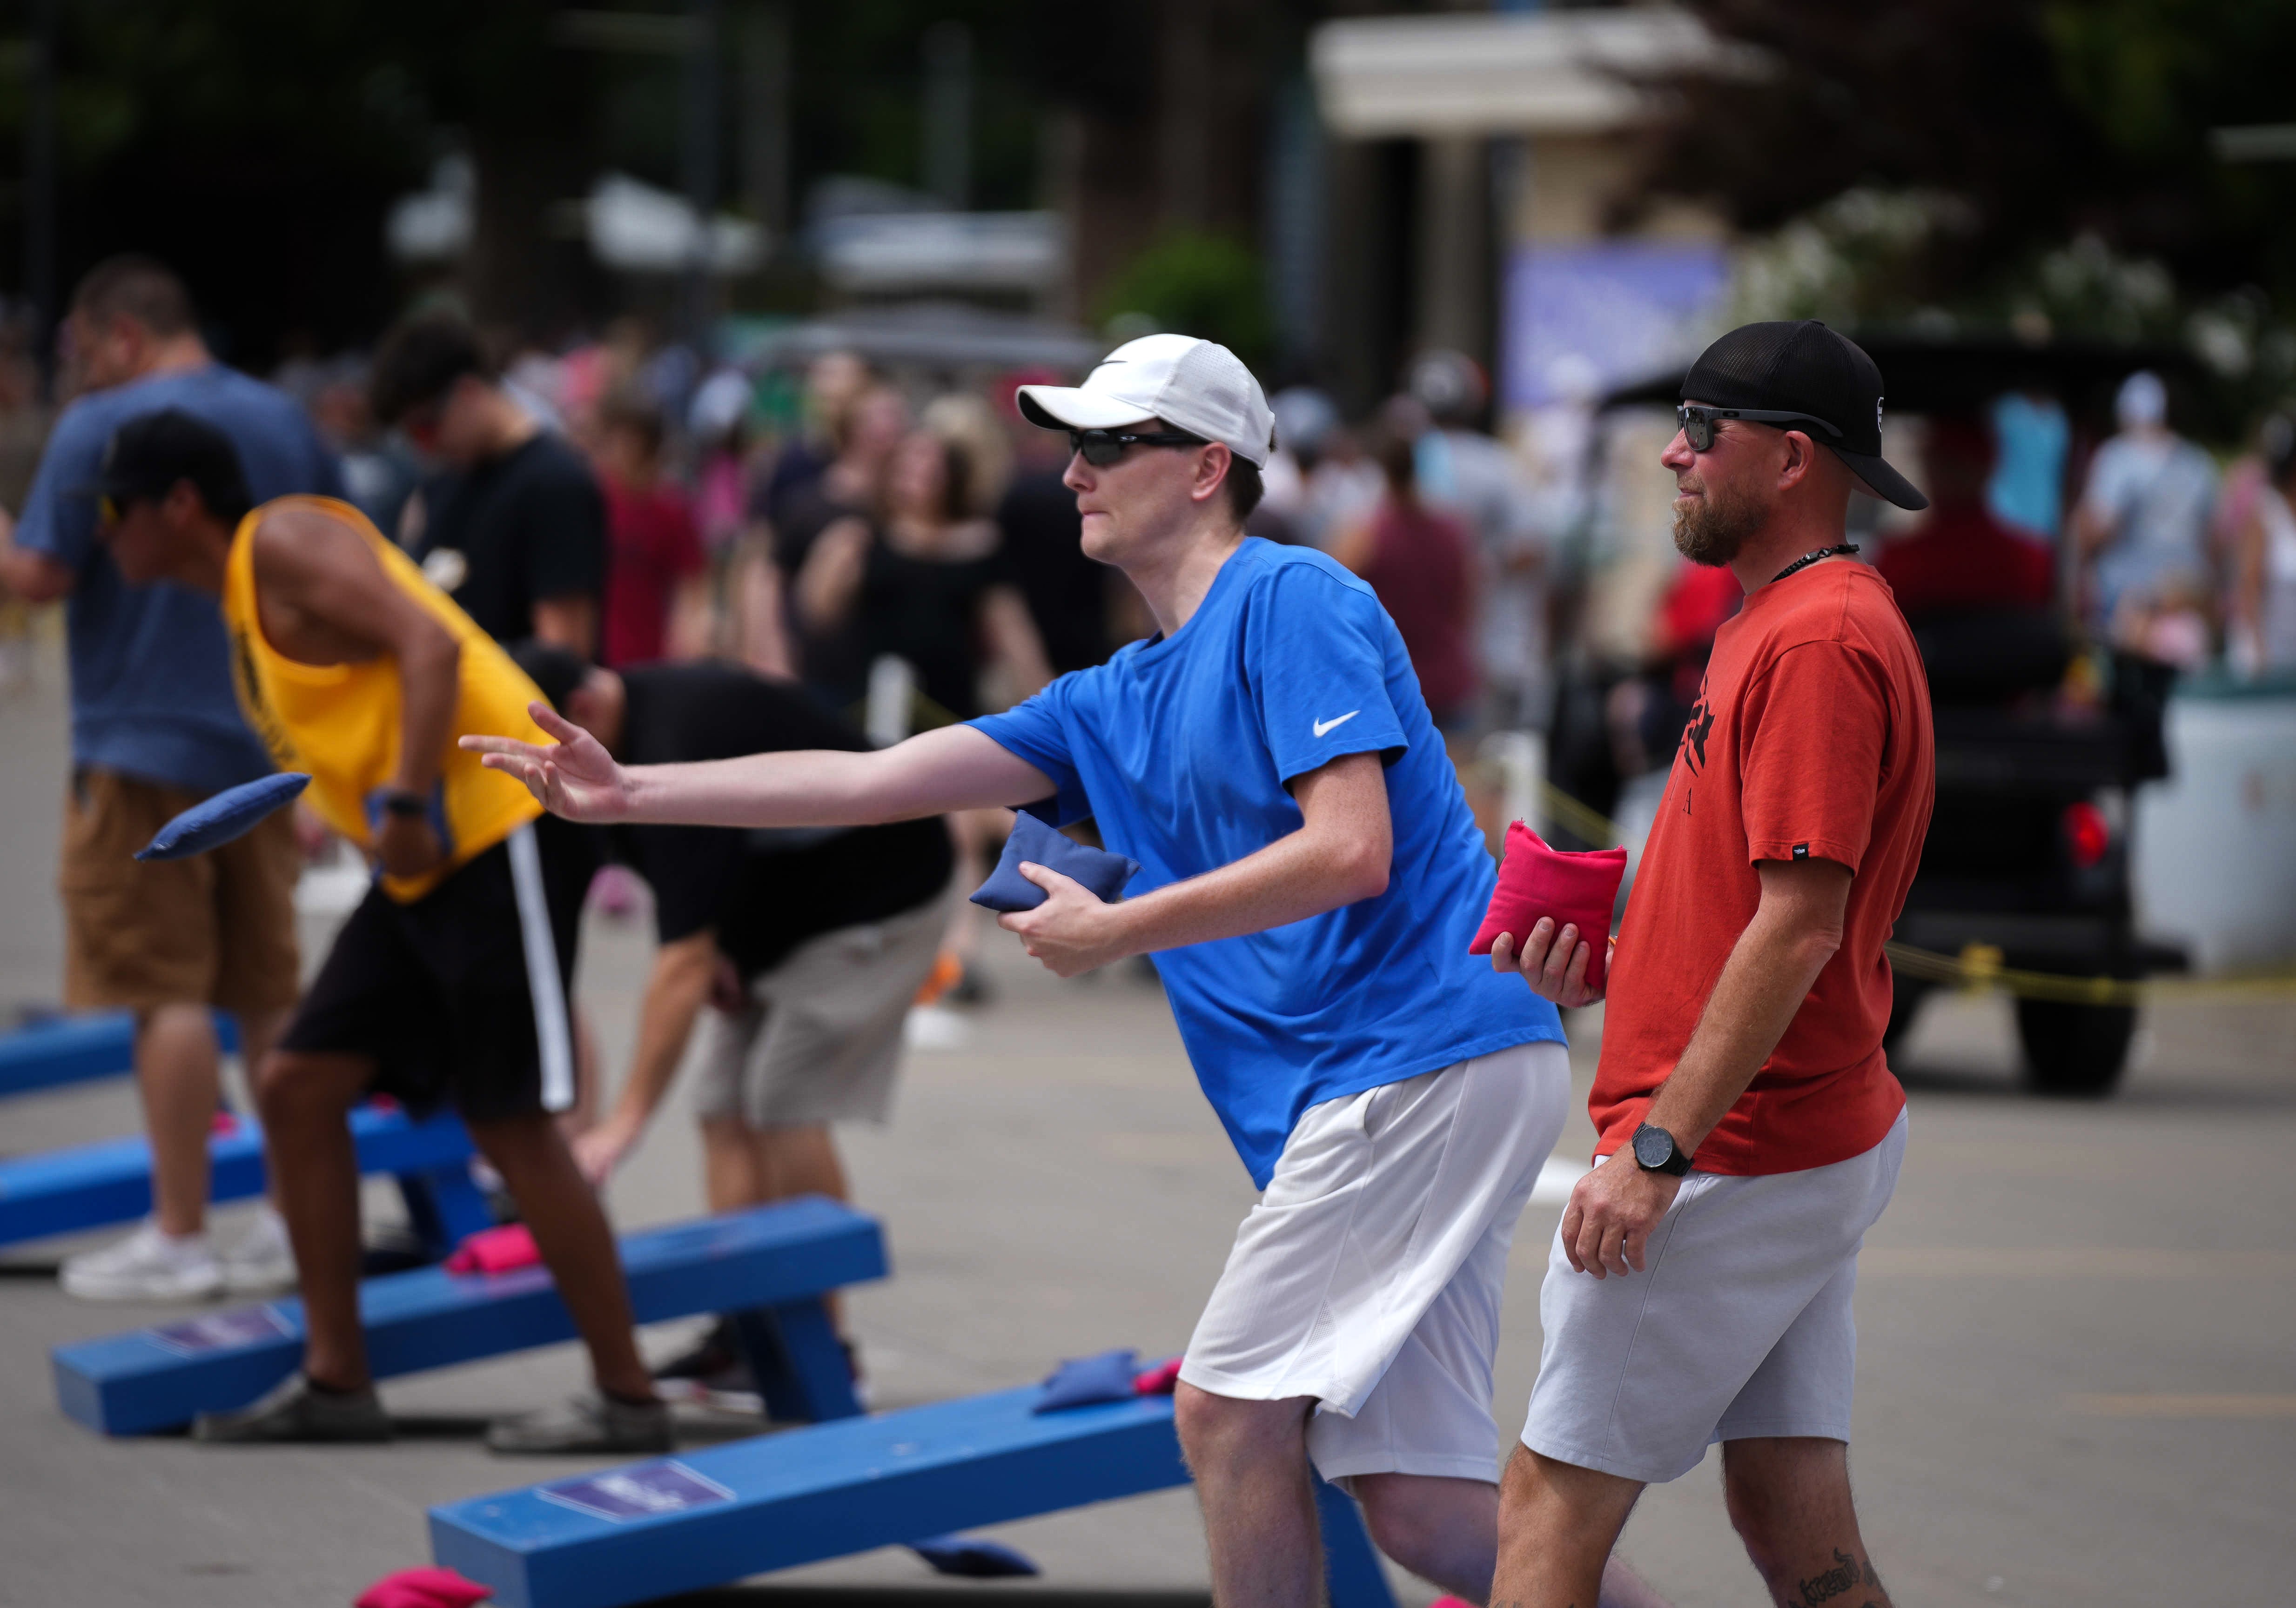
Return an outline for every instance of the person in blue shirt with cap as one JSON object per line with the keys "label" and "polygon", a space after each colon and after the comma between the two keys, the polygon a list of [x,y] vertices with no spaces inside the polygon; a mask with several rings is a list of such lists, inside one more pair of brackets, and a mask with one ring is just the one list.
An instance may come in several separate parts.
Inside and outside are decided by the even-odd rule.
{"label": "person in blue shirt with cap", "polygon": [[[1011,710],[870,753],[781,753],[695,765],[620,767],[588,734],[536,707],[557,747],[465,738],[568,818],[753,826],[865,824],[994,804],[1025,808],[1058,825],[1093,817],[1107,847],[1142,864],[1127,899],[1107,904],[1054,870],[1024,864],[1046,901],[999,921],[1062,977],[1146,953],[1158,967],[1199,1080],[1261,1194],[1186,1349],[1176,1403],[1179,1436],[1202,1496],[1217,1602],[1314,1604],[1323,1595],[1310,1467],[1357,1495],[1381,1548],[1414,1572],[1480,1602],[1488,1591],[1496,1550],[1496,1438],[1490,1402],[1501,1292],[1513,1229],[1563,1122],[1570,1070],[1555,1010],[1467,953],[1496,875],[1397,632],[1368,587],[1322,554],[1243,537],[1273,442],[1273,418],[1257,380],[1225,347],[1169,333],[1121,346],[1080,387],[1023,386],[1019,405],[1033,423],[1069,432],[1084,553],[1123,570],[1144,598],[1160,630]],[[1614,1568],[1605,1601],[1652,1601],[1628,1572]]]}

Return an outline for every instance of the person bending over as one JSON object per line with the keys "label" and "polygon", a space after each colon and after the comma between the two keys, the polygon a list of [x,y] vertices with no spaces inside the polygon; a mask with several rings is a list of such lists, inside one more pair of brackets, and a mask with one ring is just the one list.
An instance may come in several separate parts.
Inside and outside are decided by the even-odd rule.
{"label": "person bending over", "polygon": [[229,439],[189,414],[172,409],[127,423],[112,437],[100,485],[113,513],[102,539],[130,582],[168,581],[219,597],[241,703],[282,767],[309,772],[308,799],[329,825],[377,862],[378,880],[348,920],[257,1081],[268,1156],[299,1268],[307,1334],[303,1374],[249,1410],[201,1415],[193,1432],[206,1441],[376,1440],[393,1432],[371,1382],[359,1315],[359,1176],[346,1116],[369,1093],[388,1093],[418,1114],[451,1102],[518,1202],[589,1352],[598,1388],[559,1409],[496,1423],[488,1439],[496,1450],[617,1453],[668,1449],[671,1425],[638,1354],[617,1251],[603,1212],[549,1117],[573,1096],[567,1002],[582,898],[595,865],[584,833],[545,818],[526,793],[491,776],[454,745],[459,734],[521,724],[537,689],[499,648],[347,503],[289,496],[251,509]]}
{"label": "person bending over", "polygon": [[[634,1062],[611,1113],[573,1142],[578,1162],[600,1185],[637,1146],[700,1025],[698,1113],[701,1119],[707,1207],[715,1213],[808,1194],[849,1198],[831,1123],[885,1120],[902,1057],[906,1013],[931,972],[953,894],[950,833],[938,817],[882,826],[783,833],[627,824],[611,829],[611,849],[652,887],[659,947],[642,1005]],[[798,688],[726,663],[653,664],[608,671],[562,649],[526,644],[513,654],[554,707],[625,763],[681,763],[803,749],[865,751],[866,742]],[[729,1320],[723,1319],[695,1349],[657,1371],[657,1377],[710,1395],[757,1391]]]}
{"label": "person bending over", "polygon": [[[594,736],[537,707],[556,747],[510,736],[463,739],[570,819],[758,827],[862,825],[987,806],[1026,807],[1059,825],[1093,816],[1107,845],[1142,862],[1136,897],[1110,905],[1043,866],[1024,869],[1047,899],[1000,923],[1061,976],[1152,954],[1200,1080],[1261,1194],[1188,1345],[1176,1405],[1179,1437],[1200,1489],[1218,1602],[1307,1605],[1323,1600],[1311,1469],[1352,1486],[1380,1546],[1412,1571],[1480,1602],[1490,1587],[1497,1522],[1491,1382],[1502,1282],[1514,1222],[1561,1128],[1570,1073],[1555,1011],[1467,956],[1495,874],[1393,626],[1365,586],[1323,554],[1244,537],[1273,425],[1259,382],[1224,347],[1167,334],[1120,347],[1080,388],[1024,387],[1021,407],[1036,424],[1070,431],[1085,553],[1124,570],[1152,608],[1160,632],[1004,713],[929,733],[882,751],[770,754],[706,764],[622,767]],[[1649,1600],[1621,1570],[1612,1601]]]}

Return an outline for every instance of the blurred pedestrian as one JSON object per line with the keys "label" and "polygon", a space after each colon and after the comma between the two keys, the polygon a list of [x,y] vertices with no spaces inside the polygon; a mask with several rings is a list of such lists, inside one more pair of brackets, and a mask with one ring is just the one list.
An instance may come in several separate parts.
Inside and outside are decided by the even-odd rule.
{"label": "blurred pedestrian", "polygon": [[63,328],[83,393],[59,417],[0,570],[11,590],[34,602],[67,598],[73,744],[59,880],[66,925],[65,1004],[75,1010],[124,1009],[136,1013],[135,1068],[152,1154],[153,1216],[125,1241],[66,1260],[63,1287],[86,1298],[152,1300],[277,1287],[292,1280],[293,1266],[278,1218],[266,1211],[218,1258],[206,1233],[209,1127],[218,1103],[217,1049],[210,1009],[234,1013],[245,1066],[258,1065],[297,999],[299,972],[293,891],[301,863],[291,816],[283,812],[215,853],[171,862],[132,858],[166,821],[201,799],[271,772],[272,759],[240,714],[224,630],[209,601],[176,587],[128,585],[100,540],[96,484],[111,435],[126,421],[178,408],[224,431],[254,496],[341,495],[340,474],[300,406],[286,394],[216,362],[201,338],[187,289],[162,263],[133,254],[102,261],[77,286]]}
{"label": "blurred pedestrian", "polygon": [[1545,578],[1549,545],[1537,521],[1523,467],[1506,447],[1476,426],[1488,405],[1488,382],[1480,365],[1462,353],[1440,349],[1423,354],[1412,365],[1409,394],[1425,409],[1432,426],[1418,437],[1420,496],[1430,506],[1451,512],[1465,522],[1477,562],[1477,616],[1471,646],[1485,683],[1494,695],[1494,718],[1510,728],[1543,728],[1548,724],[1552,682],[1548,672]]}
{"label": "blurred pedestrian", "polygon": [[2055,555],[2046,544],[2005,523],[1988,504],[1997,455],[1991,431],[1983,419],[1969,414],[1942,414],[1930,417],[1923,449],[1931,509],[1917,527],[1888,539],[1874,563],[1909,619],[1938,611],[2007,610],[2036,612],[2049,610],[2055,596]]}
{"label": "blurred pedestrian", "polygon": [[606,504],[611,554],[607,575],[601,662],[617,668],[663,659],[699,657],[709,650],[711,625],[706,556],[685,491],[663,473],[664,422],[659,406],[626,390],[609,398],[599,411],[596,460]]}
{"label": "blurred pedestrian", "polygon": [[2296,671],[2296,427],[2285,414],[2274,414],[2261,434],[2267,473],[2254,495],[2235,549],[2228,636],[2229,657],[2236,673],[2251,677]]}
{"label": "blurred pedestrian", "polygon": [[829,530],[857,523],[865,528],[882,517],[888,460],[910,428],[906,399],[890,385],[874,384],[854,396],[830,426],[836,454],[813,482],[787,495],[774,521],[775,587],[782,600],[799,673],[807,686],[833,711],[856,706],[865,695],[871,654],[857,614],[847,605],[828,611],[809,608],[800,594],[800,578],[812,561],[816,546]]}
{"label": "blurred pedestrian", "polygon": [[[713,1214],[808,1194],[850,1199],[831,1124],[886,1120],[902,1058],[906,1015],[933,968],[953,894],[950,839],[940,820],[928,818],[780,841],[740,830],[623,824],[608,833],[610,850],[651,886],[659,947],[641,1008],[634,1057],[611,1113],[574,1143],[577,1161],[599,1185],[639,1144],[698,1032],[696,1110],[702,1135],[703,1193]],[[637,666],[620,674],[591,667],[564,651],[529,644],[517,655],[554,707],[627,764],[687,764],[791,750],[859,751],[869,746],[857,731],[820,710],[801,691],[726,663]],[[657,1379],[707,1394],[758,1391],[727,1317],[691,1351],[654,1372]]]}
{"label": "blurred pedestrian", "polygon": [[910,662],[919,693],[931,706],[923,726],[972,718],[983,711],[980,685],[984,672],[1001,671],[1006,683],[1004,703],[1034,694],[1052,676],[1024,600],[1010,578],[995,522],[971,513],[971,460],[963,447],[922,428],[901,440],[889,464],[882,523],[849,514],[826,529],[812,548],[796,582],[799,612],[811,636],[857,628],[868,661],[890,653]]}
{"label": "blurred pedestrian", "polygon": [[430,578],[498,643],[538,638],[590,656],[596,651],[608,553],[604,504],[594,477],[581,455],[506,390],[468,323],[449,314],[429,311],[405,319],[388,332],[376,351],[370,391],[376,418],[401,428],[418,450],[446,465],[407,502],[398,538]]}
{"label": "blurred pedestrian", "polygon": [[2115,403],[2120,432],[2101,445],[2090,464],[2086,488],[2074,513],[2076,602],[2080,618],[2099,639],[2137,648],[2159,611],[2183,612],[2183,600],[2210,592],[2207,534],[2218,482],[2213,464],[2206,451],[2175,433],[2168,423],[2166,387],[2156,374],[2141,370],[2125,380]]}
{"label": "blurred pedestrian", "polygon": [[1370,585],[1400,633],[1436,727],[1447,740],[1464,735],[1474,722],[1477,678],[1472,647],[1474,617],[1472,587],[1475,556],[1464,523],[1454,515],[1429,507],[1417,493],[1415,441],[1405,434],[1392,433],[1380,437],[1374,455],[1386,478],[1387,493],[1368,522],[1332,554]]}
{"label": "blurred pedestrian", "polygon": [[1997,519],[2054,545],[2061,528],[2070,429],[2063,408],[2054,397],[2036,388],[2006,392],[1994,402],[1988,415],[1998,455],[1986,493],[1988,505]]}

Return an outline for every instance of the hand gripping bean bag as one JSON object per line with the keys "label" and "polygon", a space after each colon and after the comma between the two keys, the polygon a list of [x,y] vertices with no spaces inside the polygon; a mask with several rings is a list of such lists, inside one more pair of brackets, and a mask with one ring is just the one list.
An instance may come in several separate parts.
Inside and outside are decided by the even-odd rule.
{"label": "hand gripping bean bag", "polygon": [[1588,852],[1564,852],[1553,849],[1521,821],[1510,825],[1495,894],[1469,952],[1488,956],[1500,932],[1513,934],[1517,950],[1539,917],[1552,917],[1558,933],[1565,924],[1574,924],[1591,949],[1586,972],[1587,987],[1599,993],[1605,986],[1607,944],[1611,915],[1628,857],[1624,848]]}
{"label": "hand gripping bean bag", "polygon": [[1073,879],[1104,902],[1116,902],[1128,881],[1140,870],[1139,864],[1129,857],[1080,845],[1026,811],[1020,812],[996,868],[971,898],[972,902],[1004,914],[1034,909],[1048,898],[1046,890],[1020,874],[1019,866],[1024,860],[1050,868]]}

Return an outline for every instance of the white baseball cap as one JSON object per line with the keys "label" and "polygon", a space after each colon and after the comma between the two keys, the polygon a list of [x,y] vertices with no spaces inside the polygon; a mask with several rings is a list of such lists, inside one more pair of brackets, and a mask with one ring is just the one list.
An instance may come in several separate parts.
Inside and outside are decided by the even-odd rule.
{"label": "white baseball cap", "polygon": [[1264,467],[1274,447],[1275,418],[1258,381],[1233,352],[1214,341],[1164,332],[1131,340],[1108,355],[1078,388],[1033,384],[1018,387],[1018,409],[1031,423],[1048,429],[1113,429],[1158,417],[1177,429],[1226,445],[1235,455]]}

